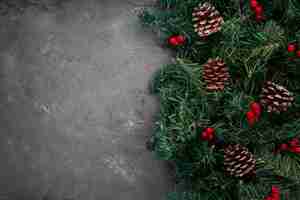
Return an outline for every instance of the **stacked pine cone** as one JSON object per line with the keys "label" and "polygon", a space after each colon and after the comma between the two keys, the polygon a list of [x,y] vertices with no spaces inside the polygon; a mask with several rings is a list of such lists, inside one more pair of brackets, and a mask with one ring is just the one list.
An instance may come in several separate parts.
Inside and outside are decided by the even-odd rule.
{"label": "stacked pine cone", "polygon": [[206,87],[208,91],[223,91],[226,84],[230,77],[227,66],[226,65],[222,59],[218,58],[215,59],[209,59],[208,62],[204,65],[203,76],[204,79],[206,83]]}
{"label": "stacked pine cone", "polygon": [[260,101],[263,106],[267,107],[267,111],[271,113],[275,112],[276,113],[280,113],[288,110],[289,107],[292,106],[292,102],[294,101],[294,98],[292,94],[285,88],[272,82],[268,81],[265,85],[262,90],[261,99]]}
{"label": "stacked pine cone", "polygon": [[211,5],[211,4],[207,2],[203,4],[200,3],[198,7],[194,8],[193,17],[195,32],[201,37],[205,37],[217,32],[221,30],[221,27],[224,22],[223,18],[213,5]]}
{"label": "stacked pine cone", "polygon": [[240,145],[241,144],[238,144],[234,145],[230,145],[224,149],[224,161],[225,171],[226,171],[232,176],[238,177],[239,178],[243,178],[250,177],[254,175],[255,175],[256,165],[256,160],[253,155],[247,148]]}

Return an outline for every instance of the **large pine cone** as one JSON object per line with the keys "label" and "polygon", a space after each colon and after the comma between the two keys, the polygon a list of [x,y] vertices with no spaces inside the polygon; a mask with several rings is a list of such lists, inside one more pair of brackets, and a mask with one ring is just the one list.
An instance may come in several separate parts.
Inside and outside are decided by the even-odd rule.
{"label": "large pine cone", "polygon": [[207,2],[203,4],[200,3],[198,7],[194,8],[193,17],[195,32],[201,37],[205,37],[217,32],[221,31],[221,27],[224,22],[223,18],[213,5],[211,5],[211,4]]}
{"label": "large pine cone", "polygon": [[268,81],[265,85],[262,90],[261,99],[260,101],[263,106],[267,107],[267,111],[270,112],[280,113],[289,110],[287,109],[291,106],[294,99],[293,95],[285,88],[272,82]]}
{"label": "large pine cone", "polygon": [[218,58],[214,59],[209,59],[207,63],[204,65],[203,76],[204,79],[206,83],[206,87],[208,91],[220,91],[224,90],[225,85],[229,79],[230,77],[227,66],[226,65],[222,59]]}
{"label": "large pine cone", "polygon": [[238,144],[234,145],[230,145],[224,149],[224,162],[225,170],[232,176],[234,176],[240,178],[250,177],[254,175],[255,175],[256,165],[256,160],[253,155],[247,148],[240,145],[241,144]]}

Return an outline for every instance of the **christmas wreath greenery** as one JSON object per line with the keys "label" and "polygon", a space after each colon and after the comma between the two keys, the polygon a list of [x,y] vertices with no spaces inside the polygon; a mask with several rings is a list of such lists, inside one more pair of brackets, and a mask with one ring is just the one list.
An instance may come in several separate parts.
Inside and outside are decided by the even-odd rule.
{"label": "christmas wreath greenery", "polygon": [[168,199],[185,200],[299,200],[300,194],[300,117],[300,1],[294,0],[159,0],[157,6],[145,9],[139,16],[143,24],[155,30],[162,42],[174,50],[176,55],[173,63],[163,66],[155,75],[151,83],[152,91],[160,97],[160,112],[153,138],[154,150],[160,159],[171,161],[175,166],[177,189],[168,195]]}

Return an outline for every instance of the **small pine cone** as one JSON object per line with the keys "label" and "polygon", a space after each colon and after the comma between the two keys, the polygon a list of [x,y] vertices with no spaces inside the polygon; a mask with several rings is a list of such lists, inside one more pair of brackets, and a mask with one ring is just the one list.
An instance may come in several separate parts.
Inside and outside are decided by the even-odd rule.
{"label": "small pine cone", "polygon": [[264,86],[262,90],[261,98],[260,103],[265,107],[266,107],[268,112],[273,113],[280,113],[288,110],[289,107],[292,106],[292,103],[294,100],[293,94],[291,93],[285,88],[272,82],[268,81]]}
{"label": "small pine cone", "polygon": [[224,90],[226,84],[230,77],[227,66],[226,65],[222,59],[218,58],[214,59],[209,59],[207,63],[204,65],[203,76],[204,79],[206,83],[206,87],[208,91],[220,91]]}
{"label": "small pine cone", "polygon": [[238,144],[234,145],[230,145],[224,149],[224,162],[225,170],[232,176],[238,177],[239,178],[243,178],[250,177],[254,175],[255,175],[256,165],[256,160],[253,155],[247,148],[240,145],[241,144]]}
{"label": "small pine cone", "polygon": [[200,3],[195,9],[194,7],[193,15],[194,27],[196,34],[197,32],[200,37],[206,37],[221,30],[221,27],[224,22],[223,18],[213,5],[211,5],[211,4],[207,2],[202,4]]}

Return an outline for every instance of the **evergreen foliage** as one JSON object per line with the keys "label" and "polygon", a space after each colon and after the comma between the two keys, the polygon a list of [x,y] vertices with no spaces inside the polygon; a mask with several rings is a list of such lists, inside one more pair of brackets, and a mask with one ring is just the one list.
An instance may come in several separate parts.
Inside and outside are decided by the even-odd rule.
{"label": "evergreen foliage", "polygon": [[[176,57],[176,61],[161,68],[155,75],[151,84],[152,91],[160,97],[160,111],[154,135],[155,151],[160,159],[168,160],[174,163],[178,185],[178,189],[168,195],[168,200],[262,200],[269,194],[272,184],[280,187],[283,200],[300,200],[300,155],[289,152],[274,153],[277,146],[299,136],[300,130],[300,59],[290,55],[287,51],[287,44],[292,42],[300,44],[300,0],[264,0],[258,1],[263,4],[266,21],[260,23],[256,22],[247,0],[206,0],[218,9],[225,21],[220,32],[204,39],[199,37],[194,31],[192,16],[193,8],[205,0],[159,0],[157,7],[146,9],[140,16],[142,23],[157,32],[160,39],[166,42],[171,35],[184,35],[187,40],[184,45],[173,47]],[[253,127],[248,125],[246,117],[250,102],[259,100],[264,81],[272,81],[285,87],[294,94],[295,100],[292,107],[286,112],[278,114],[268,113],[264,109],[260,119]],[[257,158],[256,176],[248,180],[240,180],[229,176],[224,172],[223,159],[223,148],[224,144],[240,144],[247,147]],[[210,58],[221,57],[229,68],[232,79],[228,87],[222,92],[207,92],[202,77],[203,64]],[[199,139],[201,132],[208,126],[215,128],[218,141],[214,144]],[[200,124],[195,129],[194,122]]]}

